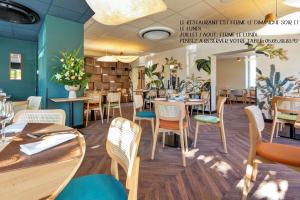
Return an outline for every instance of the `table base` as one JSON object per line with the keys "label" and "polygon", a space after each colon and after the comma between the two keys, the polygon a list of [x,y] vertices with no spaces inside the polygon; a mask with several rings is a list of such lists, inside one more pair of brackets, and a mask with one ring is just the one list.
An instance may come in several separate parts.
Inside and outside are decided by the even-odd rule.
{"label": "table base", "polygon": [[[176,134],[172,134],[174,133],[170,134],[166,134],[165,137],[165,145],[169,147],[175,148],[179,148],[181,147],[180,140],[180,136]],[[188,142],[188,147],[191,148],[193,143],[193,140],[189,137],[187,138]]]}

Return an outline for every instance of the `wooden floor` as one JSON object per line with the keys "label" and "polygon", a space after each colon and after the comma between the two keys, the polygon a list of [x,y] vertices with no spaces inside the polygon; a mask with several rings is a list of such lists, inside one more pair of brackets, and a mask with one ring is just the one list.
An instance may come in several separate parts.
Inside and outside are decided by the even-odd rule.
{"label": "wooden floor", "polygon": [[[166,147],[163,149],[161,143],[158,143],[154,161],[150,160],[150,155],[152,144],[152,138],[150,124],[146,120],[142,125],[143,131],[139,151],[141,158],[138,193],[139,199],[144,199],[151,200],[155,199],[186,200],[190,199],[201,200],[206,200],[229,199],[227,200],[241,199],[241,194],[242,178],[244,173],[248,150],[248,126],[246,116],[244,113],[242,104],[228,105],[226,103],[224,112],[225,120],[225,127],[228,149],[228,154],[224,154],[218,129],[214,127],[201,127],[196,149],[189,149],[186,168],[182,167],[181,153],[180,149]],[[257,179],[249,195],[249,199],[300,199],[300,174],[280,165],[259,165],[259,171]],[[87,146],[87,151],[83,164],[75,176],[80,176],[95,173],[105,173],[109,174],[110,164],[110,160],[105,149],[105,143],[107,135],[108,124],[102,125],[100,121],[94,121],[86,128],[81,130],[85,135]],[[278,138],[273,140],[274,142],[290,144],[300,146],[300,141],[296,141],[283,138]],[[132,119],[132,108],[130,104],[125,104],[122,112],[126,118]],[[263,137],[268,140],[271,124],[267,124]],[[193,138],[195,127],[193,122],[193,127],[190,133]]]}

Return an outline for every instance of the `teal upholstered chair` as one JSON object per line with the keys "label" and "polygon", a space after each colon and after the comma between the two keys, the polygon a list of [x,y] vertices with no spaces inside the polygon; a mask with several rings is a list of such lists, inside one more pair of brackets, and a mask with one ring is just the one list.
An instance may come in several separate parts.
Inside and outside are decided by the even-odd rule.
{"label": "teal upholstered chair", "polygon": [[[113,120],[110,126],[106,144],[106,148],[108,155],[112,158],[111,167],[111,171],[112,175],[100,174],[93,174],[72,179],[68,185],[63,190],[56,199],[61,200],[124,200],[122,199],[137,200],[137,195],[138,179],[140,158],[137,155],[142,130],[140,126],[124,118],[118,117]],[[126,188],[119,182],[118,169],[119,164],[125,171],[127,175],[126,184]],[[127,197],[126,189],[130,192]]]}
{"label": "teal upholstered chair", "polygon": [[225,132],[223,119],[224,105],[226,101],[226,97],[223,97],[219,96],[217,104],[217,112],[218,116],[198,115],[194,116],[194,118],[196,121],[196,127],[194,143],[194,147],[196,147],[197,138],[198,134],[199,126],[202,125],[211,125],[216,126],[220,128],[220,131],[221,139],[223,143],[225,153],[227,153],[227,149]]}
{"label": "teal upholstered chair", "polygon": [[[139,125],[141,121],[142,120],[147,120],[151,122],[152,132],[153,136],[154,134],[154,127],[155,113],[151,111],[143,111],[143,99],[142,95],[134,95],[133,100],[134,98],[133,107],[133,111],[134,109],[133,116],[133,122],[136,122],[134,121],[139,120]],[[137,111],[138,110],[140,111]]]}

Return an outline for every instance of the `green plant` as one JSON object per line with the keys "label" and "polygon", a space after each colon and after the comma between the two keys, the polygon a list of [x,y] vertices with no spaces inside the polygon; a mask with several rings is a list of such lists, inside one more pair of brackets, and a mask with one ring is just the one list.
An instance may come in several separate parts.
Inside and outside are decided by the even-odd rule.
{"label": "green plant", "polygon": [[261,39],[254,47],[254,45],[250,43],[246,43],[244,44],[248,46],[248,49],[254,50],[256,54],[262,54],[272,59],[276,57],[277,57],[281,60],[288,60],[287,53],[283,48],[276,48],[275,45],[271,44],[264,44],[262,40]]}
{"label": "green plant", "polygon": [[208,57],[208,59],[198,59],[195,61],[198,71],[199,71],[203,70],[209,74],[211,74],[211,57]]}
{"label": "green plant", "polygon": [[260,92],[261,98],[258,98],[258,105],[261,110],[266,110],[268,113],[270,117],[271,115],[271,100],[273,96],[282,96],[286,93],[291,91],[295,85],[294,82],[295,80],[296,82],[296,78],[292,76],[287,77],[282,80],[281,79],[281,74],[280,72],[276,72],[275,67],[275,65],[271,65],[270,68],[270,73],[269,77],[267,77],[263,75],[261,70],[257,68],[256,70],[257,74],[257,88]]}
{"label": "green plant", "polygon": [[163,87],[163,80],[162,82],[163,76],[162,78],[161,73],[157,72],[156,71],[158,64],[154,64],[152,65],[147,67],[146,66],[144,71],[147,79],[147,87],[150,88],[154,88],[159,89]]}
{"label": "green plant", "polygon": [[210,79],[208,79],[206,80],[200,77],[195,77],[193,73],[192,76],[186,79],[185,83],[184,81],[185,87],[187,92],[191,92],[200,93],[200,91],[207,90],[205,91],[210,91]]}
{"label": "green plant", "polygon": [[169,66],[173,65],[174,67],[175,68],[171,69],[172,73],[175,73],[176,74],[178,70],[182,70],[183,69],[181,63],[176,60],[178,59],[174,59],[173,56],[170,58],[165,58],[166,64],[164,64]]}
{"label": "green plant", "polygon": [[84,67],[84,58],[80,56],[79,57],[80,48],[77,49],[71,52],[61,52],[61,56],[55,58],[60,64],[61,65],[55,67],[56,71],[52,78],[55,81],[62,84],[72,86],[81,85],[79,86],[85,87],[87,84],[91,75],[90,74],[85,72]]}

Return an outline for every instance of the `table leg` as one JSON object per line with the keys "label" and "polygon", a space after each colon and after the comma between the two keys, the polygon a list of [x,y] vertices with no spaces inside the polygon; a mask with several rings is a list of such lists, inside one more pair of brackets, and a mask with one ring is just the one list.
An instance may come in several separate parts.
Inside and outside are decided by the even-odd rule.
{"label": "table leg", "polygon": [[73,113],[74,109],[74,103],[73,102],[69,102],[69,118],[70,122],[69,123],[70,127],[73,127],[75,125],[73,123],[74,117]]}
{"label": "table leg", "polygon": [[293,124],[290,124],[290,137],[291,139],[295,139],[295,128]]}

